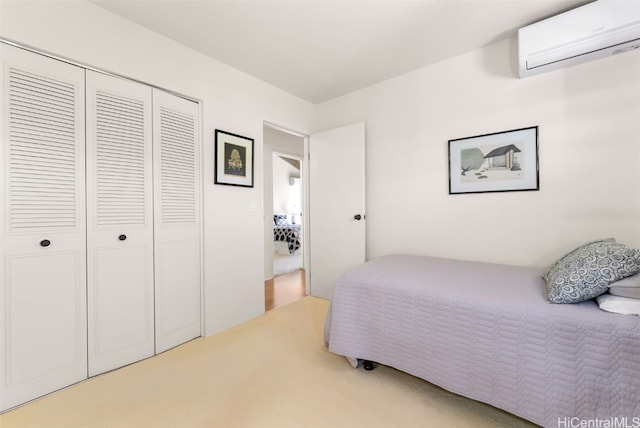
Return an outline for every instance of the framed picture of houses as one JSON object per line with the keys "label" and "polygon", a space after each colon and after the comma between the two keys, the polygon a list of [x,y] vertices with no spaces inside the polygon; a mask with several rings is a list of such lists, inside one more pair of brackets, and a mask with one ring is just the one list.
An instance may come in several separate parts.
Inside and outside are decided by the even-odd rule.
{"label": "framed picture of houses", "polygon": [[215,164],[214,183],[228,185],[248,187],[253,187],[253,170],[254,148],[254,140],[243,136],[216,129],[215,132]]}
{"label": "framed picture of houses", "polygon": [[449,194],[539,190],[538,139],[538,126],[524,128],[450,140],[448,142],[449,172]]}

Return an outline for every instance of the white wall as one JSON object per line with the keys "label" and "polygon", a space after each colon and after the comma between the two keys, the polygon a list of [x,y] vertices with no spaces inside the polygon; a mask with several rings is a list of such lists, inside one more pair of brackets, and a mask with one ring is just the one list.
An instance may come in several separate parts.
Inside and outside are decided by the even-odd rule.
{"label": "white wall", "polygon": [[[274,156],[273,159],[273,213],[282,214],[290,215],[289,207],[293,201],[292,194],[292,184],[290,184],[290,177],[298,177],[299,179],[300,171],[295,168],[278,156]],[[296,203],[300,208],[299,194]]]}
{"label": "white wall", "polygon": [[[522,80],[516,77],[515,40],[506,40],[490,46],[318,105],[316,121],[320,130],[360,121],[366,122],[367,256],[371,258],[390,253],[410,253],[542,267],[579,244],[596,238],[609,237],[640,248],[640,52],[633,52]],[[447,140],[539,125],[540,191],[455,195],[448,195]]]}
{"label": "white wall", "polygon": [[[0,36],[27,45],[79,62],[133,78],[202,100],[203,158],[204,290],[205,334],[211,334],[264,313],[263,252],[263,233],[262,127],[265,120],[305,132],[312,128],[314,107],[306,102],[210,58],[110,13],[86,1],[4,1],[0,1]],[[214,132],[218,128],[255,139],[254,188],[213,185]]]}

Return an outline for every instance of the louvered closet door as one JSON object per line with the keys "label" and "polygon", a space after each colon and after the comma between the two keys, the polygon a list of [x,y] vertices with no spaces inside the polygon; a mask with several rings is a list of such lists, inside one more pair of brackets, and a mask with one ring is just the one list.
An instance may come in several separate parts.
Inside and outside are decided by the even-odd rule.
{"label": "louvered closet door", "polygon": [[87,233],[89,375],[92,376],[152,356],[154,352],[153,255],[153,235],[151,113],[151,88],[131,81],[87,71]]}
{"label": "louvered closet door", "polygon": [[200,231],[199,140],[198,104],[154,89],[154,165],[155,241],[156,353],[164,351],[199,336],[201,331]]}
{"label": "louvered closet door", "polygon": [[86,335],[85,226],[84,171],[84,70],[67,64],[0,43],[0,57],[2,61],[0,105],[0,218],[1,235],[0,246],[0,410],[7,409],[86,378],[87,374]]}

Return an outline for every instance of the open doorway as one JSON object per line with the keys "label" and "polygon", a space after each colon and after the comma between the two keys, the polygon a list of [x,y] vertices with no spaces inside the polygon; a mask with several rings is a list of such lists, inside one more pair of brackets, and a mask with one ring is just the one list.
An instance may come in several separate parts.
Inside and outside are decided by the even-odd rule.
{"label": "open doorway", "polygon": [[272,175],[274,232],[273,236],[274,246],[273,276],[277,276],[303,269],[303,255],[304,247],[302,230],[303,216],[302,218],[303,197],[301,182],[302,165],[301,158],[274,152],[272,156]]}
{"label": "open doorway", "polygon": [[294,133],[287,132],[273,125],[265,124],[263,128],[264,158],[264,168],[265,266],[265,309],[268,310],[306,296],[305,263],[307,250],[305,240],[305,192],[306,186],[304,154],[305,150],[305,137]]}

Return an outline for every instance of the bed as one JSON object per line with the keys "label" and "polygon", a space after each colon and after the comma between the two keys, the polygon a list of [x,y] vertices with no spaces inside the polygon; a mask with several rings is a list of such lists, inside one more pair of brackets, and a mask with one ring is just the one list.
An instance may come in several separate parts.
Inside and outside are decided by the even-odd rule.
{"label": "bed", "polygon": [[372,260],[352,269],[339,277],[325,324],[325,341],[330,351],[345,356],[356,366],[358,361],[366,360],[393,367],[421,378],[455,393],[490,404],[540,425],[558,427],[560,422],[572,418],[622,420],[640,427],[640,320],[639,316],[614,314],[601,310],[593,300],[572,304],[549,304],[540,270],[531,268],[407,255],[389,255]]}
{"label": "bed", "polygon": [[277,252],[292,255],[297,254],[301,246],[301,225],[297,224],[290,224],[286,215],[276,215],[274,217],[274,225],[273,227],[275,248]]}

